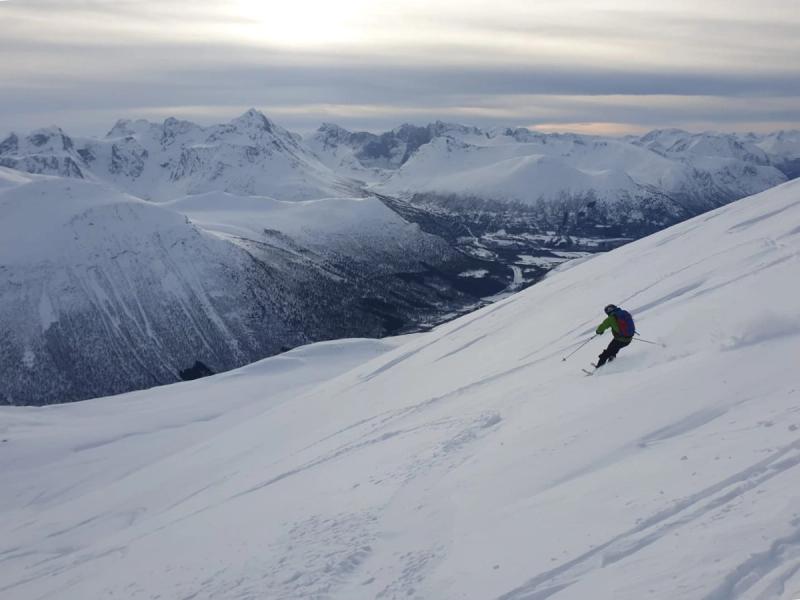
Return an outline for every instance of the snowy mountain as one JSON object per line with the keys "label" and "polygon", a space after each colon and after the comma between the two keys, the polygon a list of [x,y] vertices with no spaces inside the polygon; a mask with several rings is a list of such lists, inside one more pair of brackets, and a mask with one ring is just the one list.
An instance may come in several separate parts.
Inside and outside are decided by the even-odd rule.
{"label": "snowy mountain", "polygon": [[790,131],[780,131],[764,136],[758,136],[751,134],[744,138],[748,141],[753,142],[770,156],[770,160],[790,178],[800,177],[800,130],[792,130]]}
{"label": "snowy mountain", "polygon": [[562,262],[612,248],[735,199],[783,182],[800,161],[798,132],[740,136],[665,130],[625,139],[540,134],[523,129],[482,129],[440,122],[424,126],[404,125],[384,134],[354,133],[328,123],[307,141],[282,128],[254,109],[229,122],[207,127],[169,117],[162,123],[120,120],[103,139],[71,137],[55,126],[0,141],[0,244],[0,318],[7,333],[0,344],[0,374],[11,383],[0,392],[0,402],[42,403],[104,395],[171,382],[198,370],[224,371],[304,343],[339,337],[384,335],[429,327],[486,302],[500,292],[525,288]]}
{"label": "snowy mountain", "polygon": [[617,246],[732,201],[768,189],[800,174],[797,165],[797,134],[781,132],[767,136],[707,133],[694,134],[677,129],[657,130],[640,137],[610,138],[571,134],[545,134],[522,129],[481,129],[437,123],[424,128],[402,127],[380,135],[348,132],[335,126],[324,126],[307,141],[316,154],[334,170],[368,182],[371,192],[382,194],[394,209],[429,232],[444,237],[465,253],[506,264],[520,270],[522,281],[535,280],[540,274],[530,266],[555,260],[558,252],[592,252]]}
{"label": "snowy mountain", "polygon": [[480,130],[473,127],[445,123],[438,121],[426,126],[417,126],[410,124],[405,124],[391,131],[380,134],[375,134],[368,132],[350,132],[335,124],[325,123],[311,136],[306,140],[309,147],[323,162],[335,171],[364,181],[375,182],[386,176],[384,172],[398,169],[408,161],[421,147],[442,136],[449,135],[480,135]]}
{"label": "snowy mountain", "polygon": [[33,173],[83,178],[109,183],[121,190],[145,199],[166,200],[182,195],[216,191],[245,195],[265,195],[285,200],[301,200],[335,196],[362,195],[360,187],[353,182],[336,175],[316,159],[298,137],[275,124],[258,111],[252,109],[228,123],[206,127],[170,117],[159,125],[143,120],[134,121],[120,120],[103,139],[69,137],[58,128],[40,130],[24,137],[14,133],[0,144],[0,165]]}
{"label": "snowy mountain", "polygon": [[0,166],[16,169],[24,172],[55,175],[70,177],[83,178],[86,165],[76,150],[73,140],[69,137],[58,127],[52,127],[38,130],[23,138],[13,133],[0,143]]}
{"label": "snowy mountain", "polygon": [[350,132],[335,125],[325,124],[306,141],[322,161],[335,170],[356,176],[372,173],[371,182],[381,184],[375,189],[388,193],[433,193],[532,203],[541,199],[553,201],[563,197],[592,196],[597,199],[612,202],[618,197],[652,196],[657,192],[662,195],[699,202],[699,210],[707,209],[709,202],[726,201],[761,191],[787,179],[781,167],[798,154],[798,132],[780,132],[766,136],[708,133],[694,134],[677,129],[653,131],[641,137],[611,138],[571,134],[544,134],[522,129],[481,129],[437,122],[424,127],[406,125],[379,135],[363,132]]}
{"label": "snowy mountain", "polygon": [[[1,407],[0,464],[7,478],[0,491],[0,591],[16,600],[156,597],[208,599],[257,598],[475,598],[579,600],[699,600],[792,600],[800,596],[798,490],[800,486],[800,421],[797,372],[800,332],[796,303],[800,248],[800,182],[792,182],[708,213],[608,253],[566,265],[534,287],[426,333],[381,341],[347,340],[309,346],[226,374],[128,395],[42,409]],[[611,300],[632,311],[642,337],[591,378],[580,373],[609,340],[595,338],[566,362],[561,359],[589,339]]]}
{"label": "snowy mountain", "polygon": [[[0,165],[28,172],[103,181],[143,199],[168,200],[184,195],[218,191],[241,195],[265,195],[281,200],[301,200],[337,196],[360,196],[364,183],[373,185],[372,191],[393,196],[427,195],[522,203],[528,206],[544,201],[561,214],[567,199],[579,207],[591,202],[620,207],[619,214],[630,215],[631,205],[644,214],[655,204],[672,222],[794,178],[800,154],[800,133],[790,131],[761,136],[711,133],[693,134],[679,130],[657,130],[640,137],[608,138],[570,134],[542,134],[523,129],[489,129],[437,122],[422,127],[406,124],[383,134],[352,132],[328,123],[304,141],[253,109],[228,123],[205,127],[171,117],[158,125],[144,120],[120,120],[104,138],[71,138],[57,127],[38,130],[28,135],[13,134],[0,143]],[[635,215],[649,229],[663,227],[663,222],[648,224],[648,214]]]}
{"label": "snowy mountain", "polygon": [[377,336],[410,328],[474,306],[483,290],[469,277],[459,283],[458,273],[475,267],[475,262],[456,253],[440,239],[403,220],[375,198],[338,198],[305,202],[282,202],[262,197],[243,198],[222,193],[195,195],[159,205],[118,192],[106,185],[80,179],[29,175],[0,167],[0,321],[3,325],[0,403],[42,404],[95,397],[177,381],[198,362],[218,373],[310,341],[353,335]]}

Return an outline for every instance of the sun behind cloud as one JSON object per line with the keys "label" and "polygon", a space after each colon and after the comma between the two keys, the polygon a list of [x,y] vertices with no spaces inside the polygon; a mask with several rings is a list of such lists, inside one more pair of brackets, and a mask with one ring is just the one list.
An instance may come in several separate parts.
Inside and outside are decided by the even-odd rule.
{"label": "sun behind cloud", "polygon": [[368,37],[368,33],[360,21],[360,15],[366,14],[371,3],[364,0],[349,0],[333,2],[322,0],[294,0],[282,2],[264,2],[257,0],[233,0],[231,9],[236,18],[235,29],[238,33],[253,41],[269,45],[296,48],[318,48],[323,46],[353,44],[364,41]]}

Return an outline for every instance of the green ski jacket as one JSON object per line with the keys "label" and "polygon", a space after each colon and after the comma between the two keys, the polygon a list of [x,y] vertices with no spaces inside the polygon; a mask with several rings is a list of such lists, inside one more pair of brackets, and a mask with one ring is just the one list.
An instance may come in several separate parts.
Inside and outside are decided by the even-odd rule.
{"label": "green ski jacket", "polygon": [[609,328],[611,328],[613,333],[614,339],[624,342],[630,342],[632,339],[631,335],[627,337],[621,335],[617,321],[613,314],[611,314],[597,327],[596,334],[601,335]]}

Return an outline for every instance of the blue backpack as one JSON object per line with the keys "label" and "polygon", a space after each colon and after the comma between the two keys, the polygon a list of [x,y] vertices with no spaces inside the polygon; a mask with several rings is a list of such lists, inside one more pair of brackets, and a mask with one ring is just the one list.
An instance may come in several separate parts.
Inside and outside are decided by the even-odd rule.
{"label": "blue backpack", "polygon": [[619,335],[625,337],[633,337],[635,333],[635,326],[634,321],[630,313],[622,309],[617,309],[613,314],[617,322],[619,330]]}

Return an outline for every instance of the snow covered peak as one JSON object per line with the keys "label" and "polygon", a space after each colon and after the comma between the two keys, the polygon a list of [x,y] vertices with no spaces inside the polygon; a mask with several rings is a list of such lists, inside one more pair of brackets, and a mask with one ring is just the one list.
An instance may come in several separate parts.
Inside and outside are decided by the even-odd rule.
{"label": "snow covered peak", "polygon": [[334,124],[324,123],[307,142],[325,164],[352,176],[369,180],[381,180],[385,177],[382,171],[400,169],[420,148],[441,137],[456,138],[483,134],[478,128],[438,121],[422,126],[406,123],[381,134],[375,134],[367,132],[351,132]]}
{"label": "snow covered peak", "polygon": [[18,146],[18,151],[22,153],[40,153],[55,152],[62,153],[71,151],[74,147],[73,140],[59,127],[55,126],[45,127],[33,131],[20,142]]}
{"label": "snow covered peak", "polygon": [[325,133],[331,135],[338,135],[347,136],[353,133],[343,127],[342,127],[337,124],[329,122],[323,122],[317,130],[318,132]]}
{"label": "snow covered peak", "polygon": [[[691,135],[690,133],[684,130],[676,128],[665,128],[663,129],[655,129],[641,136],[639,139],[642,143],[650,143],[659,141],[664,144],[672,145],[676,139],[683,138]],[[670,140],[667,142],[664,140]]]}
{"label": "snow covered peak", "polygon": [[495,128],[489,129],[486,133],[488,138],[508,137],[522,143],[539,143],[548,135],[541,132],[535,131],[522,127],[511,128],[509,127],[505,127],[501,128]]}
{"label": "snow covered peak", "polygon": [[[109,138],[124,137],[122,136],[132,135],[135,131],[133,127],[133,121],[129,119],[118,119],[117,121],[107,133],[105,137]],[[146,120],[145,122],[149,124]]]}
{"label": "snow covered peak", "polygon": [[774,155],[782,155],[791,158],[800,158],[800,130],[781,130],[762,137],[761,139],[754,139],[755,143],[762,149],[767,152]]}
{"label": "snow covered peak", "polygon": [[253,108],[252,108],[230,122],[234,125],[246,129],[260,129],[268,132],[272,132],[275,126],[263,113]]}
{"label": "snow covered peak", "polygon": [[352,138],[356,134],[336,124],[325,122],[318,128],[313,137],[319,140],[328,146],[336,146],[342,144],[349,144]]}
{"label": "snow covered peak", "polygon": [[19,147],[19,138],[16,133],[12,132],[7,136],[4,140],[0,141],[0,155],[6,154],[7,155],[17,152]]}
{"label": "snow covered peak", "polygon": [[120,119],[105,136],[108,139],[149,134],[154,130],[159,129],[163,129],[163,126],[144,119],[138,119],[134,120],[126,119]]}
{"label": "snow covered peak", "polygon": [[165,143],[184,136],[194,133],[200,134],[202,132],[202,128],[198,125],[190,121],[178,119],[170,116],[169,118],[165,119],[162,126],[163,140]]}
{"label": "snow covered peak", "polygon": [[32,173],[56,175],[70,177],[81,178],[85,176],[84,170],[86,166],[82,158],[76,150],[74,141],[62,131],[60,127],[53,126],[45,128],[38,129],[23,137],[13,133],[0,143],[0,165]]}
{"label": "snow covered peak", "polygon": [[447,135],[485,135],[484,131],[477,127],[441,121],[440,119],[426,126],[430,132],[432,137]]}
{"label": "snow covered peak", "polygon": [[238,143],[253,144],[259,147],[281,149],[296,155],[308,153],[308,149],[303,146],[301,136],[292,133],[270,120],[262,112],[251,109],[228,123],[210,127],[206,131],[207,141],[214,143]]}
{"label": "snow covered peak", "polygon": [[758,165],[766,165],[770,162],[766,152],[757,146],[754,139],[750,139],[731,134],[723,134],[712,132],[706,132],[693,134],[679,129],[664,129],[650,132],[633,142],[660,154],[682,158],[711,158],[734,159]]}

